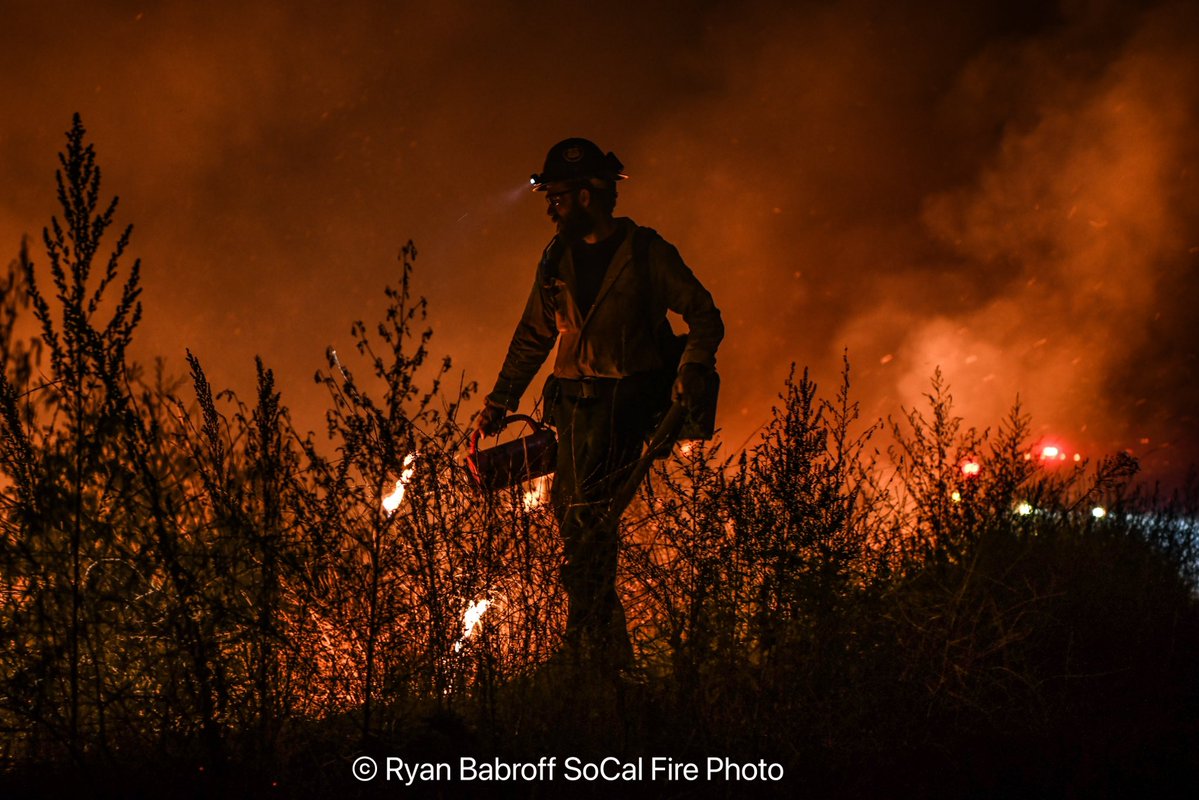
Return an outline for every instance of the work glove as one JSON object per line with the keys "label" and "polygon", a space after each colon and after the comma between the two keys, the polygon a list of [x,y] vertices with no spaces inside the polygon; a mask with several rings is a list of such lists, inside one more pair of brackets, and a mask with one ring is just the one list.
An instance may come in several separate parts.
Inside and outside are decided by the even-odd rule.
{"label": "work glove", "polygon": [[487,403],[476,418],[475,423],[475,429],[481,431],[486,436],[492,436],[498,434],[503,428],[502,422],[507,415],[507,408]]}
{"label": "work glove", "polygon": [[680,367],[676,380],[673,386],[672,399],[678,401],[689,411],[694,411],[700,409],[706,397],[708,380],[711,371],[708,367],[695,363],[686,363]]}

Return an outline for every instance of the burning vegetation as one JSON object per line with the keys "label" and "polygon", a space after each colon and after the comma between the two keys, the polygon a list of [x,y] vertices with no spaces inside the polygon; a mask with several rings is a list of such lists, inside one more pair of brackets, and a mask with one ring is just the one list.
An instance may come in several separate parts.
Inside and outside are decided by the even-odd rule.
{"label": "burning vegetation", "polygon": [[[357,379],[332,350],[316,379],[330,393],[325,436],[296,432],[269,369],[259,362],[253,403],[213,390],[198,357],[189,354],[190,381],[148,374],[124,357],[140,316],[138,265],[122,270],[128,230],[98,263],[116,205],[99,210],[99,171],[77,120],[59,174],[64,215],[47,231],[45,267],[24,252],[3,283],[0,396],[0,771],[14,786],[50,763],[170,785],[191,779],[217,786],[281,784],[293,794],[342,792],[353,754],[371,746],[444,755],[583,753],[617,740],[627,754],[721,755],[786,764],[789,791],[833,786],[866,793],[883,778],[900,793],[996,784],[1087,792],[1097,781],[1146,791],[1188,769],[1199,716],[1196,507],[1193,493],[1169,504],[1131,489],[1136,463],[1125,455],[1090,462],[1057,444],[1032,444],[1028,417],[1017,407],[994,432],[965,426],[938,371],[923,407],[887,424],[862,422],[845,373],[833,397],[823,398],[806,372],[788,380],[762,436],[741,452],[695,443],[662,463],[627,516],[621,584],[640,671],[611,683],[555,658],[564,621],[559,547],[547,504],[548,478],[492,494],[479,494],[462,464],[463,406],[474,386],[444,392],[450,361],[430,364],[424,304],[410,292],[415,247],[406,245],[381,324],[351,326],[366,379]],[[23,315],[36,319],[41,334],[29,345],[12,333]],[[970,764],[932,779],[946,755]]]}

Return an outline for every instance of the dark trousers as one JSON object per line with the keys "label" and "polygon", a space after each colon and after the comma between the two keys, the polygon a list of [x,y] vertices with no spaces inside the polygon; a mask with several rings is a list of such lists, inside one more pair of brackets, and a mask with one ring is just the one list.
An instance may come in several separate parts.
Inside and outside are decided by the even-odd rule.
{"label": "dark trousers", "polygon": [[585,657],[614,666],[630,663],[632,654],[624,612],[616,587],[619,543],[619,519],[625,508],[614,508],[614,497],[640,455],[652,411],[647,381],[635,376],[626,379],[588,383],[563,381],[554,414],[559,433],[558,464],[551,495],[563,542],[565,559],[561,577],[569,602],[566,636],[568,644]]}

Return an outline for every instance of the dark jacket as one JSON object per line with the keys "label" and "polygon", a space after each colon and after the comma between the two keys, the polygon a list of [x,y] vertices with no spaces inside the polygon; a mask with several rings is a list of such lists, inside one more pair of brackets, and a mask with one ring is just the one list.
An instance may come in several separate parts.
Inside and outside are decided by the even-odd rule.
{"label": "dark jacket", "polygon": [[553,374],[566,380],[586,377],[619,378],[660,369],[663,365],[662,331],[668,309],[681,315],[690,329],[681,362],[715,367],[715,353],[724,333],[722,319],[709,293],[682,260],[676,248],[656,235],[651,238],[646,267],[638,268],[633,259],[633,233],[637,225],[627,217],[615,220],[626,234],[605,274],[596,300],[585,317],[581,314],[575,300],[575,277],[570,249],[565,247],[556,268],[540,266],[522,317],[516,329],[494,390],[487,402],[513,410],[555,344],[559,344]]}

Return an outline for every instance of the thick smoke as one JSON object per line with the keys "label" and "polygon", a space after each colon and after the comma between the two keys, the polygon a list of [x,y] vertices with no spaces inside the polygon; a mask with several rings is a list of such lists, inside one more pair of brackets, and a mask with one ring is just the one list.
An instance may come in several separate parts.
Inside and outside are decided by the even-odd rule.
{"label": "thick smoke", "polygon": [[728,442],[739,444],[763,422],[792,361],[808,364],[827,387],[848,348],[856,391],[870,417],[916,404],[940,365],[968,422],[992,426],[1019,394],[1043,436],[1090,455],[1129,448],[1162,476],[1196,460],[1196,339],[1190,316],[1197,292],[1197,15],[1192,3],[922,4],[871,2],[700,4],[531,7],[522,3],[364,3],[16,5],[0,32],[0,82],[7,112],[0,130],[0,237],[14,256],[22,233],[36,236],[53,210],[52,169],[72,112],[80,110],[98,148],[108,191],[122,194],[122,220],[135,223],[134,250],[144,258],[147,312],[140,339],[143,356],[198,352],[215,382],[249,390],[255,352],[276,369],[301,422],[318,428],[321,398],[307,381],[328,343],[345,347],[350,320],[376,316],[401,243],[418,243],[417,289],[430,296],[436,347],[452,356],[468,378],[490,385],[549,231],[540,201],[522,188],[552,142],[569,135],[586,135],[620,154],[633,178],[623,185],[619,209],[670,238],[713,291],[728,323],[721,416]]}
{"label": "thick smoke", "polygon": [[[968,105],[1010,91],[1013,76],[1020,93],[1019,115],[1006,122],[997,145],[968,184],[928,196],[921,218],[929,233],[953,252],[973,275],[992,270],[1005,274],[1008,282],[961,312],[913,321],[897,366],[906,372],[896,385],[910,393],[929,361],[936,360],[958,376],[967,410],[994,417],[997,397],[979,384],[1020,391],[1047,435],[1093,453],[1114,447],[1128,448],[1163,467],[1194,457],[1194,326],[1182,293],[1194,294],[1186,273],[1194,268],[1195,210],[1193,187],[1196,75],[1194,8],[1173,7],[1124,18],[1127,33],[1099,52],[1077,38],[1094,19],[1067,19],[1061,31],[1016,48],[984,53],[969,66],[949,100]],[[1191,362],[1175,362],[1171,350]]]}

